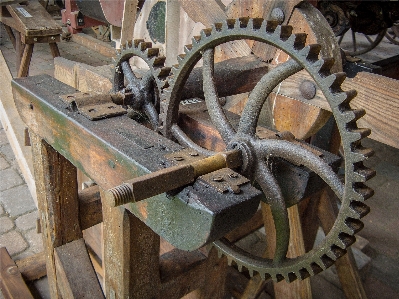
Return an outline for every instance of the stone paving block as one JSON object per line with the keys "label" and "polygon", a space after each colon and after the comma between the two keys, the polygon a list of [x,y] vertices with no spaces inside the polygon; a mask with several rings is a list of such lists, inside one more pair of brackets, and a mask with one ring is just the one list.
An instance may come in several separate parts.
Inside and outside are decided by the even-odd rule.
{"label": "stone paving block", "polygon": [[0,151],[7,160],[7,161],[11,162],[15,160],[15,156],[13,152],[12,148],[10,144],[7,144],[0,147]]}
{"label": "stone paving block", "polygon": [[39,235],[36,231],[37,230],[31,230],[25,234],[25,237],[28,242],[30,246],[29,250],[33,252],[34,253],[38,253],[43,251],[44,250],[43,245],[42,236],[41,232]]}
{"label": "stone paving block", "polygon": [[4,207],[8,214],[12,217],[19,216],[32,211],[36,210],[36,207],[29,190],[27,185],[22,185],[17,187],[3,191],[1,195],[1,200],[3,203]]}
{"label": "stone paving block", "polygon": [[[20,185],[24,183],[23,179],[21,177],[14,169],[9,168],[0,171],[0,191],[3,191]],[[3,201],[3,194],[0,198],[1,201]]]}
{"label": "stone paving block", "polygon": [[14,222],[7,216],[2,216],[4,217],[0,217],[0,234],[2,234],[10,230],[14,227]]}
{"label": "stone paving block", "polygon": [[15,255],[23,251],[28,247],[28,243],[24,240],[20,233],[14,230],[0,236],[0,247],[6,247],[8,251],[11,256]]}
{"label": "stone paving block", "polygon": [[3,170],[10,167],[10,165],[4,157],[0,156],[0,170]]}
{"label": "stone paving block", "polygon": [[38,212],[37,210],[32,212],[21,216],[16,219],[15,222],[16,226],[21,230],[28,230],[32,229],[36,227],[36,221],[38,217]]}

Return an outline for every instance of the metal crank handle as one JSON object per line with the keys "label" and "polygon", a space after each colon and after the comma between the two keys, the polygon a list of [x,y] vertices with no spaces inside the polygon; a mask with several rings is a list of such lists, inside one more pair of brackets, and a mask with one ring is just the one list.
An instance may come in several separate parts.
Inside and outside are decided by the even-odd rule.
{"label": "metal crank handle", "polygon": [[198,177],[226,167],[231,168],[236,168],[242,165],[241,151],[233,150],[214,155],[188,164],[179,165],[167,168],[135,178],[107,191],[107,202],[111,207],[115,207],[132,202],[137,202],[174,189],[193,183]]}

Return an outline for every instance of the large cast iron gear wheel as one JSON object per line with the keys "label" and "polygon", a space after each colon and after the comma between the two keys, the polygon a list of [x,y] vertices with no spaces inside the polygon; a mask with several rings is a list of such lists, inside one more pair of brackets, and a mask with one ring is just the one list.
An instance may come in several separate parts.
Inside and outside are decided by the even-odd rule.
{"label": "large cast iron gear wheel", "polygon": [[[120,50],[115,60],[115,67],[113,87],[113,92],[117,92],[122,93],[125,98],[126,105],[130,106],[134,109],[143,111],[148,118],[154,130],[158,129],[159,116],[159,94],[161,89],[165,87],[166,79],[170,72],[170,68],[164,66],[165,57],[159,55],[159,48],[152,48],[152,42],[146,42],[142,39],[137,39],[132,41],[127,41],[125,45],[122,45]],[[149,71],[141,78],[137,78],[132,69],[129,60],[134,56],[141,58],[149,66]]]}
{"label": "large cast iron gear wheel", "polygon": [[[371,130],[358,128],[356,122],[364,114],[364,110],[351,110],[349,103],[356,95],[355,91],[342,91],[341,84],[345,78],[344,73],[330,74],[330,69],[334,60],[330,58],[319,59],[320,46],[316,44],[305,46],[306,34],[292,34],[292,26],[281,26],[274,22],[258,19],[240,18],[215,24],[212,28],[202,30],[201,35],[193,38],[193,44],[185,47],[185,54],[178,56],[178,65],[173,66],[171,76],[168,80],[169,87],[165,88],[161,95],[161,132],[170,138],[175,138],[184,146],[191,147],[206,154],[212,154],[207,150],[203,149],[192,141],[177,124],[181,91],[191,71],[199,60],[203,58],[203,79],[205,100],[210,118],[229,149],[239,149],[242,153],[244,165],[238,171],[254,179],[264,192],[266,202],[271,208],[277,234],[276,253],[272,260],[254,256],[230,243],[224,238],[213,243],[221,254],[237,264],[239,269],[246,268],[250,274],[259,273],[263,279],[288,280],[302,279],[315,274],[332,265],[334,261],[346,252],[346,248],[355,241],[354,234],[362,228],[364,224],[359,220],[370,211],[364,201],[374,193],[363,183],[374,175],[374,171],[364,167],[362,162],[374,152],[361,146],[361,139],[369,135]],[[345,180],[344,184],[325,162],[307,149],[294,142],[278,138],[262,139],[257,136],[256,129],[261,108],[270,92],[284,79],[302,69],[306,70],[313,79],[327,100],[337,123],[342,140],[345,163]],[[279,157],[298,165],[304,165],[320,176],[329,186],[341,201],[339,213],[333,227],[321,244],[305,254],[296,258],[286,258],[289,241],[289,224],[286,205],[280,189],[267,164],[268,157]],[[218,100],[217,92],[212,78],[214,63],[214,48],[223,43],[241,39],[250,39],[270,44],[289,54],[293,58],[266,73],[250,94],[237,128],[231,125]]]}

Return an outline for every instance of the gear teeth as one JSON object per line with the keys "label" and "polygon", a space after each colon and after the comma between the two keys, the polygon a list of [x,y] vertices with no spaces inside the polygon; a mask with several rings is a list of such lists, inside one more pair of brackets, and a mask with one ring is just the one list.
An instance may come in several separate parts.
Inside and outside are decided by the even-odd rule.
{"label": "gear teeth", "polygon": [[154,67],[163,67],[166,60],[166,57],[164,56],[158,56],[153,59],[152,63]]}
{"label": "gear teeth", "polygon": [[296,50],[300,50],[304,48],[305,46],[307,35],[308,34],[302,33],[296,33],[298,34],[293,34],[288,38],[287,43],[291,45],[291,47],[295,49]]}
{"label": "gear teeth", "polygon": [[357,217],[356,218],[360,219],[362,218],[370,212],[370,209],[367,205],[362,202],[358,201],[351,201],[350,205],[351,209],[355,212]]}
{"label": "gear teeth", "polygon": [[331,258],[325,254],[321,257],[321,261],[323,265],[323,268],[324,270],[330,267],[334,264],[335,261],[336,260]]}
{"label": "gear teeth", "polygon": [[145,51],[146,56],[149,58],[151,58],[158,55],[159,54],[159,50],[161,49],[157,48],[147,48]]}
{"label": "gear teeth", "polygon": [[128,49],[132,47],[133,43],[132,40],[127,40],[126,43],[126,48],[128,48]]}
{"label": "gear teeth", "polygon": [[317,275],[319,273],[323,271],[323,269],[320,265],[315,262],[312,262],[310,266],[312,271],[311,273],[312,277],[313,275]]}
{"label": "gear teeth", "polygon": [[206,28],[202,30],[201,31],[201,39],[205,38],[204,39],[210,36],[212,32],[212,29],[210,28]]}
{"label": "gear teeth", "polygon": [[238,267],[238,271],[241,272],[243,271],[243,265],[242,264],[238,264],[237,267]]}
{"label": "gear teeth", "polygon": [[158,77],[165,77],[169,75],[171,71],[171,68],[169,67],[162,67],[159,72],[158,75]]}
{"label": "gear teeth", "polygon": [[356,162],[358,163],[354,163],[354,178],[356,182],[365,182],[370,179],[374,177],[376,173],[375,170],[373,170],[364,166],[362,162]]}
{"label": "gear teeth", "polygon": [[358,162],[363,161],[374,155],[374,150],[370,148],[367,148],[360,146],[353,151],[352,151],[351,155],[353,160],[351,161],[355,161]]}
{"label": "gear teeth", "polygon": [[144,39],[135,39],[134,41],[133,39],[133,44],[135,48],[138,48],[140,43],[143,43],[144,41]]}
{"label": "gear teeth", "polygon": [[351,110],[353,109],[349,109],[347,110],[342,112],[341,116],[343,120],[347,123],[353,123],[355,122],[365,115],[365,113],[366,113],[364,109],[359,109]]}
{"label": "gear teeth", "polygon": [[254,30],[258,30],[262,29],[262,26],[263,28],[265,23],[263,18],[253,18],[253,20],[252,18],[248,24],[248,26],[253,28]]}
{"label": "gear teeth", "polygon": [[288,273],[288,274],[286,278],[286,281],[290,283],[294,281],[298,278],[296,274],[292,272]]}
{"label": "gear teeth", "polygon": [[172,72],[174,72],[174,73],[178,71],[179,67],[179,64],[174,64],[173,66],[172,64],[171,70],[172,68]]}
{"label": "gear teeth", "polygon": [[283,275],[281,274],[275,274],[277,275],[273,276],[273,281],[278,282],[283,281],[285,279]]}
{"label": "gear teeth", "polygon": [[360,183],[355,183],[353,188],[357,195],[361,197],[360,201],[361,200],[362,201],[366,200],[374,195],[374,190],[370,188],[364,184],[359,182]]}
{"label": "gear teeth", "polygon": [[351,245],[356,241],[356,238],[352,235],[347,234],[347,233],[342,232],[338,235],[338,239],[342,242],[339,242],[339,245],[342,245],[342,247],[340,246],[344,250]]}
{"label": "gear teeth", "polygon": [[321,272],[327,269],[328,268],[323,262],[321,259],[321,258],[317,261],[316,262],[316,263],[319,267],[321,269],[320,272]]}
{"label": "gear teeth", "polygon": [[340,72],[338,73],[332,74],[324,79],[326,86],[329,86],[330,89],[333,93],[342,92],[341,87],[341,85],[346,78],[346,73],[342,72]]}
{"label": "gear teeth", "polygon": [[142,51],[144,51],[149,48],[152,48],[152,43],[150,42],[141,42],[140,44],[139,42],[138,48]]}
{"label": "gear teeth", "polygon": [[193,45],[191,44],[187,44],[189,45],[185,45],[184,47],[184,51],[187,55],[192,49]]}
{"label": "gear teeth", "polygon": [[317,63],[321,47],[319,44],[312,44],[305,46],[299,53],[300,56],[306,57],[306,60],[314,64],[311,66],[314,68],[316,68],[316,70],[320,69],[320,67]]}
{"label": "gear teeth", "polygon": [[227,256],[227,260],[228,266],[232,266],[233,259],[231,258],[233,257]]}
{"label": "gear teeth", "polygon": [[222,25],[222,29],[225,30],[233,29],[235,25],[236,21],[236,19],[227,19],[225,20],[224,20]]}
{"label": "gear teeth", "polygon": [[251,278],[254,276],[254,270],[252,269],[248,269],[249,274]]}
{"label": "gear teeth", "polygon": [[199,43],[201,39],[201,36],[193,36],[192,41],[192,43],[193,45]]}
{"label": "gear teeth", "polygon": [[[217,254],[219,259],[221,259],[223,255],[223,252],[219,249],[217,249]],[[213,243],[212,242],[212,247],[214,247]]]}
{"label": "gear teeth", "polygon": [[358,232],[363,229],[364,225],[363,222],[357,219],[351,218],[350,217],[345,220],[345,222],[346,226],[351,230],[352,234],[356,234]]}
{"label": "gear teeth", "polygon": [[346,136],[350,143],[358,142],[360,140],[365,138],[371,134],[371,130],[370,129],[360,128],[351,128],[349,127],[347,132],[347,136]]}
{"label": "gear teeth", "polygon": [[[336,245],[332,245],[329,254],[329,259],[331,260],[332,264],[331,263],[328,267],[332,265],[336,260],[346,254],[346,250],[341,248],[340,247]],[[322,259],[323,261],[323,256]]]}
{"label": "gear teeth", "polygon": [[310,272],[305,268],[303,268],[299,270],[299,275],[298,278],[299,276],[301,280],[308,278],[311,276]]}
{"label": "gear teeth", "polygon": [[219,22],[212,24],[212,31],[214,32],[218,32],[222,31],[223,27],[223,23]]}
{"label": "gear teeth", "polygon": [[266,23],[266,32],[270,34],[273,34],[278,27],[279,27],[279,23],[276,21],[271,20],[267,20]]}
{"label": "gear teeth", "polygon": [[331,73],[331,69],[335,62],[335,59],[330,57],[324,57],[320,59],[317,62],[319,66],[317,70],[319,74],[325,77],[329,76]]}
{"label": "gear teeth", "polygon": [[186,54],[181,54],[177,56],[177,59],[180,64],[185,58]]}
{"label": "gear teeth", "polygon": [[289,25],[279,25],[281,26],[277,27],[275,34],[278,32],[278,28],[280,28],[280,33],[279,35],[280,39],[284,40],[284,41],[288,40],[290,36],[292,36],[293,27]]}

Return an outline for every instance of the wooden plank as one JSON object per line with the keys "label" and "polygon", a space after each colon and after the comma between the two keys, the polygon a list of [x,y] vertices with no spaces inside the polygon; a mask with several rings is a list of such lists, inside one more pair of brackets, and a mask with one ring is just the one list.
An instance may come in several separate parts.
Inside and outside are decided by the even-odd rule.
{"label": "wooden plank", "polygon": [[24,48],[24,50],[20,65],[18,72],[17,77],[24,77],[28,76],[30,63],[31,61],[33,50],[34,44],[26,44]]}
{"label": "wooden plank", "polygon": [[77,184],[76,169],[73,165],[38,136],[31,132],[31,136],[37,192],[39,208],[41,215],[41,223],[47,267],[47,275],[49,280],[50,292],[52,298],[60,298],[60,294],[58,288],[54,255],[54,248],[75,240],[79,239],[83,236],[80,228],[78,214],[78,191]]}
{"label": "wooden plank", "polygon": [[[17,4],[7,5],[7,9],[15,21],[15,27],[12,27],[25,36],[35,36],[58,35],[62,33],[61,25],[60,27],[45,9],[38,1],[30,1],[25,4]],[[29,15],[25,16],[22,14],[20,10],[25,10]]]}
{"label": "wooden plank", "polygon": [[0,291],[6,299],[23,298],[30,299],[34,298],[26,285],[18,268],[8,253],[5,247],[1,247],[0,250]]}
{"label": "wooden plank", "polygon": [[13,97],[11,85],[12,76],[8,68],[2,52],[0,50],[0,80],[2,83],[0,89],[0,118],[4,129],[17,161],[20,171],[21,169],[22,174],[37,207],[36,189],[33,175],[33,168],[31,147],[25,146],[25,138],[24,134],[26,126],[22,121],[16,108]]}
{"label": "wooden plank", "polygon": [[124,46],[127,41],[131,41],[133,40],[133,36],[135,24],[137,9],[138,4],[138,0],[125,0],[124,3],[124,8],[122,20],[121,33],[120,44]]}
{"label": "wooden plank", "polygon": [[102,222],[102,209],[100,193],[98,186],[94,186],[85,189],[79,192],[79,213],[80,225],[83,231],[84,230],[98,224]]}
{"label": "wooden plank", "polygon": [[106,193],[101,190],[101,196],[103,201],[104,233],[104,244],[105,286],[107,298],[157,298],[160,287],[159,259],[160,237],[156,234],[140,220],[128,211],[122,207],[112,208],[106,204]]}
{"label": "wooden plank", "polygon": [[90,50],[91,50],[107,57],[115,57],[116,55],[115,48],[114,48],[109,44],[83,33],[72,34],[71,40],[76,43],[82,45]]}
{"label": "wooden plank", "polygon": [[55,262],[58,287],[63,298],[67,299],[68,298],[105,298],[86,249],[83,238],[71,242],[55,248]]}
{"label": "wooden plank", "polygon": [[39,253],[35,254],[26,258],[16,261],[17,266],[23,277],[25,281],[33,281],[41,278],[42,277],[46,276],[47,271],[46,270],[46,263],[44,251]]}

